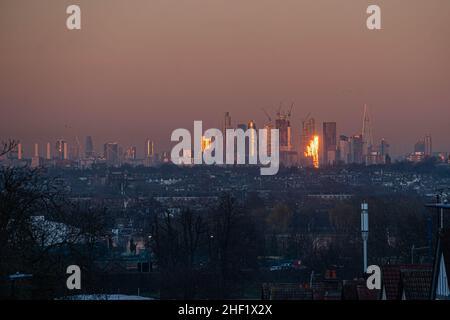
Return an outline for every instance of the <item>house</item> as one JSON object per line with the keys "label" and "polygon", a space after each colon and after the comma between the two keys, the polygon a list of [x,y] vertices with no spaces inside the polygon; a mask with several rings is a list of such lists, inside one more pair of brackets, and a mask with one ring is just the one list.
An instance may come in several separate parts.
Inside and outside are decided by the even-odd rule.
{"label": "house", "polygon": [[312,287],[313,293],[313,300],[342,300],[342,281],[338,279],[325,279],[321,281],[314,282]]}
{"label": "house", "polygon": [[431,288],[431,299],[442,300],[450,300],[450,291],[449,289],[450,285],[448,277],[450,273],[450,230],[446,229],[439,237],[436,252],[435,261],[433,271],[432,283]]}
{"label": "house", "polygon": [[343,288],[342,299],[345,300],[378,300],[380,296],[380,290],[375,289],[371,290],[367,288],[366,281],[365,279],[357,279],[353,280],[344,280],[343,284]]}
{"label": "house", "polygon": [[405,269],[401,270],[401,280],[402,300],[429,300],[430,296],[432,279],[432,269],[430,268],[428,269],[419,270],[415,269]]}
{"label": "house", "polygon": [[432,265],[418,265],[386,265],[382,267],[382,277],[381,300],[428,300],[430,295],[432,274]]}
{"label": "house", "polygon": [[313,293],[312,289],[308,288],[303,285],[294,283],[264,283],[262,287],[262,300],[313,300]]}
{"label": "house", "polygon": [[311,278],[310,283],[313,293],[313,300],[342,300],[343,288],[343,282],[338,275],[338,271],[336,266],[330,266],[323,275],[317,274],[316,275],[312,274]]}

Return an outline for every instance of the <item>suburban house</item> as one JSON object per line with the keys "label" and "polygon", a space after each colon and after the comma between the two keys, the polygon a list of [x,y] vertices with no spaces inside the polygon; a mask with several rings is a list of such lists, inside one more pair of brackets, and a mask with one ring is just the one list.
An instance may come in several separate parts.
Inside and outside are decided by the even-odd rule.
{"label": "suburban house", "polygon": [[446,231],[442,232],[439,237],[436,252],[431,288],[431,299],[442,300],[450,300],[449,280],[450,268],[450,230],[447,229]]}
{"label": "suburban house", "polygon": [[386,265],[382,267],[382,277],[381,300],[425,300],[429,299],[431,289],[432,269],[432,265]]}

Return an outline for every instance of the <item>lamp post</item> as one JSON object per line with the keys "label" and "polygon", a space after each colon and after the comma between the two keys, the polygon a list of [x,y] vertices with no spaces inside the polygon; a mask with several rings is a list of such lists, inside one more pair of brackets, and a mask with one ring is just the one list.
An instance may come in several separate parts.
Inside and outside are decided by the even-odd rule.
{"label": "lamp post", "polygon": [[364,201],[361,205],[361,231],[363,242],[363,272],[366,273],[367,271],[367,243],[369,231],[369,225],[368,208],[368,204]]}
{"label": "lamp post", "polygon": [[427,204],[424,206],[432,208],[437,208],[438,210],[438,224],[439,232],[443,231],[445,227],[444,222],[444,210],[449,210],[450,208],[450,204],[449,204],[447,199],[447,195],[443,194],[441,194],[437,196],[437,203]]}

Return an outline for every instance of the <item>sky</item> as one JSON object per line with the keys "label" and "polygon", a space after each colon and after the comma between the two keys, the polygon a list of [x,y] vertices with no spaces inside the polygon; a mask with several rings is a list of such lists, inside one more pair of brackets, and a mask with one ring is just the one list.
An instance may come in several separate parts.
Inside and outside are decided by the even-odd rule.
{"label": "sky", "polygon": [[[450,1],[445,0],[128,0],[0,0],[0,139],[19,138],[25,146],[25,155],[31,155],[32,145],[62,138],[72,142],[77,135],[83,144],[86,135],[92,135],[97,151],[105,141],[117,141],[124,146],[136,145],[142,155],[146,137],[155,140],[156,152],[170,149],[170,133],[177,128],[193,129],[193,120],[203,120],[205,128],[220,127],[224,112],[229,111],[234,125],[254,120],[260,127],[266,120],[262,107],[273,115],[281,102],[286,109],[294,101],[291,122],[295,145],[299,144],[301,121],[309,112],[316,119],[318,132],[323,121],[337,121],[338,134],[350,135],[360,133],[364,103],[369,106],[375,140],[388,139],[394,156],[411,152],[416,141],[426,134],[432,135],[434,151],[450,151]],[[80,5],[82,13],[82,30],[69,32],[66,27],[66,7],[72,4]],[[382,11],[382,30],[371,31],[366,28],[366,9],[369,4],[378,4]]]}

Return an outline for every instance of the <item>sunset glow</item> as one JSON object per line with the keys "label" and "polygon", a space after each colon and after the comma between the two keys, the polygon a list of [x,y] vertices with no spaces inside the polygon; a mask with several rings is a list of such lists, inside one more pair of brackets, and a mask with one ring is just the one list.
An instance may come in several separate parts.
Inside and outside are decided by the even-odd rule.
{"label": "sunset glow", "polygon": [[212,140],[211,138],[207,138],[203,136],[202,139],[201,143],[202,151],[203,153],[207,148],[208,150],[211,146]]}
{"label": "sunset glow", "polygon": [[308,157],[312,158],[312,160],[314,168],[319,168],[319,136],[315,135],[311,141],[310,139],[310,142],[305,151],[305,156]]}

